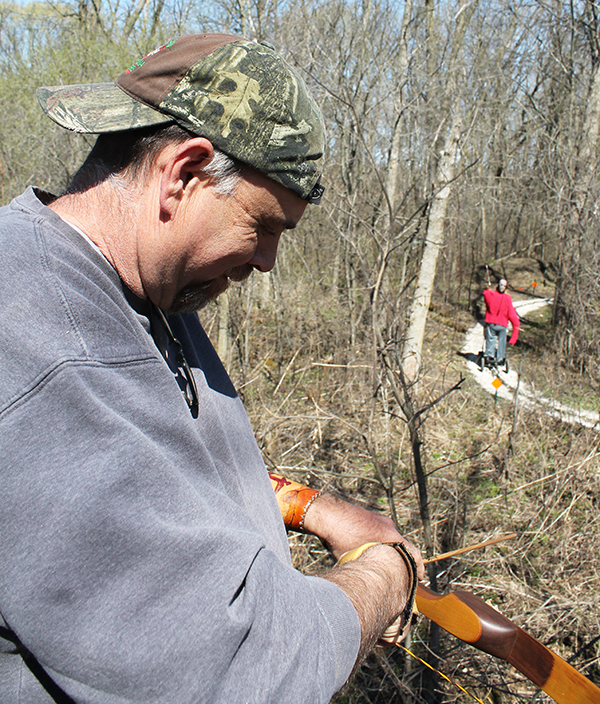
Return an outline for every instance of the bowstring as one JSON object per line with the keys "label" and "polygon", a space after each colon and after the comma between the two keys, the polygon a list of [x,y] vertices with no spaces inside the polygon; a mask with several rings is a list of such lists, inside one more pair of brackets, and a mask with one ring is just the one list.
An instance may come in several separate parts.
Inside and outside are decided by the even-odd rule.
{"label": "bowstring", "polygon": [[480,704],[485,704],[478,697],[470,692],[459,684],[443,673],[438,670],[405,647],[399,643],[396,643],[396,646],[400,648],[431,670],[435,672],[447,681],[455,686],[459,689],[466,694],[471,697]]}

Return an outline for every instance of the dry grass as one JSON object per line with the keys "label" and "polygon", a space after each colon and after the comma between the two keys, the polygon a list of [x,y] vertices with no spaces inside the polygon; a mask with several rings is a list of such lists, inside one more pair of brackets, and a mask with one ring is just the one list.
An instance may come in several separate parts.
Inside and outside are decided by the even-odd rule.
{"label": "dry grass", "polygon": [[[478,594],[540,641],[546,644],[600,685],[599,642],[592,643],[600,631],[600,510],[600,435],[592,430],[562,424],[535,412],[521,410],[486,393],[468,377],[461,387],[430,410],[423,429],[430,508],[438,553],[508,532],[517,532],[518,539],[439,563],[438,587],[441,591],[465,589]],[[244,373],[243,396],[267,462],[296,479],[338,493],[371,509],[389,512],[390,505],[382,482],[394,481],[394,499],[401,531],[418,546],[422,544],[418,499],[405,427],[391,398],[374,371],[369,353],[349,349],[348,344],[308,343],[297,330],[276,354],[272,340],[277,322],[262,310],[262,325],[255,330],[251,368]],[[494,704],[531,700],[537,689],[514,669],[442,633],[440,669],[483,700]],[[421,690],[424,667],[400,651],[376,651],[359,674],[336,698],[337,703],[424,702]],[[464,312],[435,310],[430,316],[420,401],[423,405],[438,397],[465,374],[464,361],[457,353],[470,320]],[[309,574],[332,560],[316,539],[293,534],[290,538],[295,566]],[[545,357],[542,371],[535,344],[523,345],[515,356],[532,377],[564,374],[551,357]],[[411,630],[411,648],[427,661],[427,621],[420,617]],[[440,679],[438,702],[467,701],[466,694]],[[342,335],[331,320],[325,334],[314,319],[315,334]],[[525,322],[522,339],[533,340],[537,330]],[[552,701],[538,693],[536,702]]]}

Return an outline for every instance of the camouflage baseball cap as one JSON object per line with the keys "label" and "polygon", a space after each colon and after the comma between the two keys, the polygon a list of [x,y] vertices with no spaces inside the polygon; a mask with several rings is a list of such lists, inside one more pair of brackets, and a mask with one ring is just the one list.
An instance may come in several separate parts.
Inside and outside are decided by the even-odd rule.
{"label": "camouflage baseball cap", "polygon": [[270,46],[223,34],[182,35],[136,62],[112,83],[43,87],[37,89],[37,97],[46,114],[64,128],[83,133],[104,133],[135,129],[174,121],[194,133],[206,137],[220,150],[263,173],[309,202],[318,203],[324,190],[319,182],[324,144],[324,127],[320,111],[302,79]]}

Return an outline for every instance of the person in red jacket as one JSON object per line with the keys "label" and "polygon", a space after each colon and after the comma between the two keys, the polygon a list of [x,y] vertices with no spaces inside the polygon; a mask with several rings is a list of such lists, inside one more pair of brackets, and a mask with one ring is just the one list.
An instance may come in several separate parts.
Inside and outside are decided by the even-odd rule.
{"label": "person in red jacket", "polygon": [[499,279],[496,291],[489,288],[483,291],[483,296],[486,304],[485,327],[485,334],[486,342],[485,357],[490,361],[496,360],[497,365],[504,363],[506,346],[507,329],[509,322],[512,323],[512,334],[509,340],[509,344],[513,345],[517,342],[520,322],[518,315],[513,305],[512,298],[506,291],[507,283],[506,279]]}

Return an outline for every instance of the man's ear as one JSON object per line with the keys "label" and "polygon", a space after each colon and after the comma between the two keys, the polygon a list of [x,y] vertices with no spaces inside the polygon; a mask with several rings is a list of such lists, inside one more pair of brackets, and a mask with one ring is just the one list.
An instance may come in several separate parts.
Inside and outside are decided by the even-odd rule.
{"label": "man's ear", "polygon": [[214,149],[212,143],[204,137],[196,137],[179,144],[175,144],[164,149],[157,160],[160,171],[160,190],[159,194],[161,217],[168,219],[173,217],[187,192],[207,178],[203,171],[203,167],[214,157]]}

